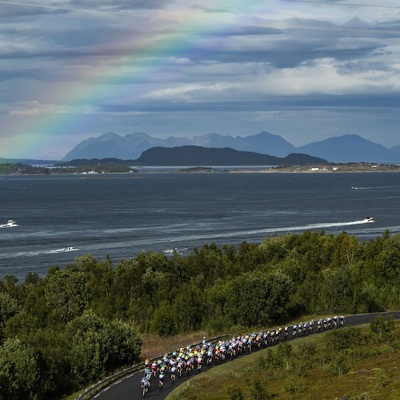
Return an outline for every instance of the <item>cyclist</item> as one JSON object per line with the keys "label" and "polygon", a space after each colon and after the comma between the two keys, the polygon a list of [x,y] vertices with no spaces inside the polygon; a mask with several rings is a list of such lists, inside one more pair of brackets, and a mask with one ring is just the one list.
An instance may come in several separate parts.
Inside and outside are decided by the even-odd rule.
{"label": "cyclist", "polygon": [[197,353],[197,370],[201,370],[203,363],[203,357],[201,353],[199,353],[201,352]]}
{"label": "cyclist", "polygon": [[159,388],[162,388],[164,384],[165,376],[164,370],[161,370],[159,376]]}
{"label": "cyclist", "polygon": [[151,368],[153,376],[156,376],[157,371],[158,367],[157,361],[155,360],[154,360],[151,366]]}
{"label": "cyclist", "polygon": [[150,387],[150,381],[146,378],[148,377],[144,376],[141,381],[141,391],[143,396],[143,398],[148,391],[149,391]]}
{"label": "cyclist", "polygon": [[170,372],[171,380],[174,381],[176,380],[177,368],[175,365],[171,367]]}
{"label": "cyclist", "polygon": [[285,326],[284,331],[284,339],[287,339],[289,334],[289,331],[288,326]]}
{"label": "cyclist", "polygon": [[144,374],[147,379],[150,380],[150,379],[152,375],[151,369],[147,367],[148,368],[145,368]]}
{"label": "cyclist", "polygon": [[322,322],[320,318],[317,322],[317,332],[320,332],[322,328]]}

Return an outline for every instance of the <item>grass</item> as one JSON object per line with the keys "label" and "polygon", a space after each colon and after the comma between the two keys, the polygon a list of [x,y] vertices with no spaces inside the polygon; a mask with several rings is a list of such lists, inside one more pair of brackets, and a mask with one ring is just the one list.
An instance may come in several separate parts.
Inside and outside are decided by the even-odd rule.
{"label": "grass", "polygon": [[[349,373],[339,376],[334,374],[328,364],[318,368],[306,368],[302,370],[293,365],[289,369],[285,367],[275,370],[265,368],[265,361],[268,357],[268,350],[263,350],[227,363],[194,377],[171,393],[169,400],[242,400],[263,398],[258,392],[260,383],[264,391],[264,398],[280,399],[285,400],[293,399],[312,400],[337,399],[360,400],[396,400],[400,398],[400,352],[396,350],[399,346],[392,347],[382,343],[368,344],[363,343],[358,350],[357,356],[352,359],[365,358],[351,363]],[[322,333],[290,342],[294,353],[302,346],[314,343],[318,350],[318,356],[321,351],[326,333]],[[362,327],[363,334],[367,334],[369,329],[368,325]],[[275,346],[272,351],[276,352]]]}
{"label": "grass", "polygon": [[142,338],[143,342],[141,355],[142,359],[150,358],[155,358],[165,354],[176,350],[182,347],[201,342],[206,333],[201,331],[199,332],[189,333],[176,336],[168,337],[160,337],[155,335],[149,334],[143,334]]}

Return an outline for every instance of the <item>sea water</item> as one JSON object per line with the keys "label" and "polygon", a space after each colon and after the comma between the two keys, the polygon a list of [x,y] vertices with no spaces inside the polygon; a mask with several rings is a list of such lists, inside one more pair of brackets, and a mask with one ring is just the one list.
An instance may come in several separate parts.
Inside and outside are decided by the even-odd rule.
{"label": "sea water", "polygon": [[[394,234],[400,231],[400,173],[252,173],[248,172],[186,173],[157,170],[130,174],[23,176],[0,177],[0,226],[12,218],[18,226],[0,228],[0,278],[10,273],[22,281],[29,271],[44,276],[52,265],[63,268],[77,257],[90,254],[101,260],[110,257],[115,264],[122,259],[135,257],[141,251],[169,252],[175,248],[184,255],[206,243],[238,245],[242,242],[261,243],[265,238],[290,232],[299,234],[307,230],[337,234],[344,231],[363,240],[375,239],[387,230]],[[372,216],[375,222],[367,223],[366,216]]]}

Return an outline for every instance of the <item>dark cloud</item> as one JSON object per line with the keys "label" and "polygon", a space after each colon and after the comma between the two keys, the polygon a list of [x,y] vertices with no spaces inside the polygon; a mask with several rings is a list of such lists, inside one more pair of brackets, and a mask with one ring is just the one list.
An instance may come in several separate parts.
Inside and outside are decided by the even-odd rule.
{"label": "dark cloud", "polygon": [[229,12],[230,9],[227,7],[218,7],[218,5],[216,4],[212,6],[207,6],[199,4],[195,4],[190,7],[195,10],[200,10],[206,13],[213,14],[225,13]]}
{"label": "dark cloud", "polygon": [[110,7],[110,9],[128,10],[145,9],[154,9],[163,8],[172,1],[170,0],[73,0],[69,3],[75,7],[90,8],[106,7]]}
{"label": "dark cloud", "polygon": [[36,2],[28,1],[18,1],[6,0],[0,2],[0,18],[20,18],[52,14],[67,14],[73,12],[92,13],[102,13],[106,14],[118,11],[134,11],[138,9],[156,9],[163,8],[171,2],[171,0],[78,0],[66,1],[62,3],[47,3],[45,0]]}
{"label": "dark cloud", "polygon": [[4,2],[0,2],[0,20],[4,19],[5,23],[6,22],[11,19],[15,22],[15,18],[17,18],[21,21],[29,17],[44,15],[48,15],[65,14],[71,12],[65,9],[54,7],[38,4],[26,2],[16,2],[14,3],[10,1],[10,3]]}
{"label": "dark cloud", "polygon": [[264,26],[250,26],[252,25],[241,26],[231,25],[233,26],[226,27],[222,30],[218,30],[214,33],[210,33],[210,36],[214,35],[220,37],[228,36],[232,37],[239,36],[258,36],[273,35],[277,35],[282,34],[282,29],[272,27]]}
{"label": "dark cloud", "polygon": [[349,113],[354,112],[354,109],[364,108],[373,109],[391,108],[400,106],[400,93],[380,94],[340,95],[320,95],[298,96],[267,96],[263,99],[260,98],[256,99],[247,98],[241,101],[234,100],[216,101],[192,101],[187,103],[155,100],[147,101],[136,101],[131,104],[98,104],[97,106],[99,111],[108,113],[151,112],[191,112],[195,111],[212,112],[231,111],[244,112],[267,111],[271,110],[275,111],[309,109],[319,110],[326,109],[346,109]]}

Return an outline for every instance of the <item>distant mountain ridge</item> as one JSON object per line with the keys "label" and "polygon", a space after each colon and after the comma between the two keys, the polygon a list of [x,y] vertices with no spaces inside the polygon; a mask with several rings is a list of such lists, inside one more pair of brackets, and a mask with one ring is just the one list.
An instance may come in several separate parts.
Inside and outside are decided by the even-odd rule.
{"label": "distant mountain ridge", "polygon": [[395,153],[383,146],[364,139],[357,135],[348,135],[331,138],[318,142],[311,143],[307,145],[299,147],[297,150],[304,153],[316,155],[328,159],[332,162],[344,163],[349,162],[393,162],[400,159],[400,157],[396,157]]}
{"label": "distant mountain ridge", "polygon": [[155,138],[142,132],[121,136],[115,133],[109,132],[96,138],[90,138],[80,143],[67,153],[62,161],[68,161],[77,159],[108,158],[116,158],[126,160],[134,160],[139,158],[143,152],[155,147],[173,148],[183,146],[200,146],[210,148],[229,148],[240,151],[247,151],[281,158],[293,153],[299,153],[306,154],[326,160],[339,163],[354,162],[400,163],[400,145],[390,149],[354,134],[348,134],[311,143],[297,148],[280,136],[263,131],[258,134],[244,137],[240,136],[221,135],[216,133],[212,133],[191,138],[179,137],[170,137],[166,139]]}
{"label": "distant mountain ridge", "polygon": [[131,159],[137,159],[143,152],[153,147],[167,147],[169,148],[190,145],[206,147],[224,148],[226,147],[242,151],[251,151],[271,155],[278,157],[284,157],[291,153],[295,152],[296,148],[280,136],[271,134],[267,132],[262,132],[256,135],[244,137],[237,136],[235,137],[213,133],[192,138],[178,137],[170,137],[166,139],[158,139],[142,132],[121,136],[115,133],[109,132],[99,137],[88,139],[80,143],[67,153],[61,161],[69,161],[73,159],[108,158]]}

